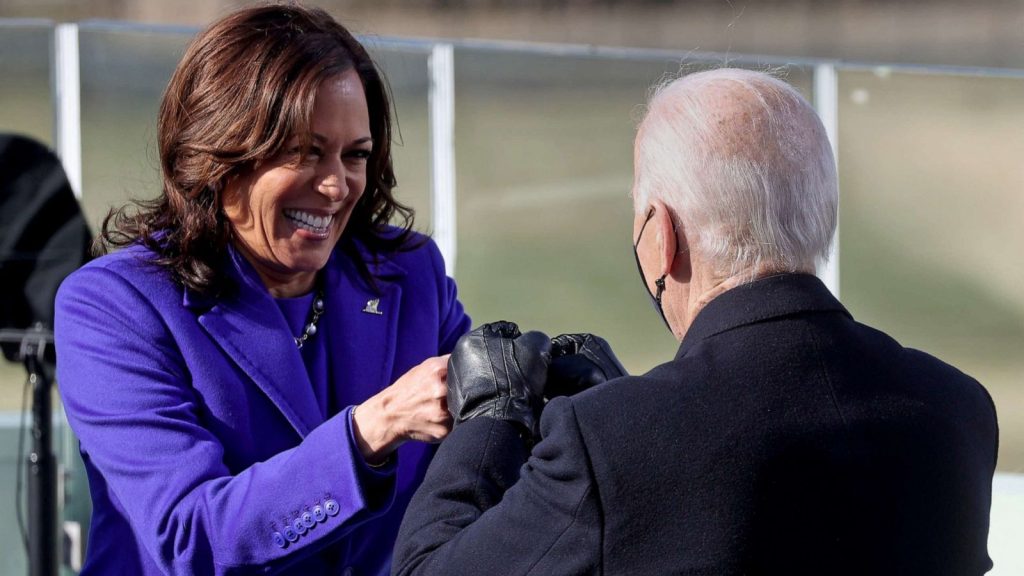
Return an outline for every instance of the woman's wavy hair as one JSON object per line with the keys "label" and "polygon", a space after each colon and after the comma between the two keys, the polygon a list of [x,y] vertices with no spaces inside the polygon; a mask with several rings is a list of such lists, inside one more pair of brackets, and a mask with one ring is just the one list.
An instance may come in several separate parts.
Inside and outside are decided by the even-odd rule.
{"label": "woman's wavy hair", "polygon": [[[355,207],[339,243],[371,286],[377,286],[368,264],[356,248],[356,239],[377,259],[378,255],[410,248],[415,211],[395,200],[391,191],[396,186],[391,157],[391,104],[384,80],[363,46],[324,10],[288,4],[255,7],[234,12],[211,25],[192,41],[169,82],[159,110],[158,135],[163,194],[156,199],[137,201],[109,211],[93,251],[97,254],[139,242],[156,252],[155,263],[169,270],[177,283],[201,293],[217,295],[228,287],[224,257],[233,232],[221,206],[220,195],[227,182],[277,155],[295,134],[308,142],[316,92],[323,81],[354,68],[362,81],[369,112],[373,149],[367,164],[366,189]],[[397,218],[399,232],[389,231],[388,223]]]}

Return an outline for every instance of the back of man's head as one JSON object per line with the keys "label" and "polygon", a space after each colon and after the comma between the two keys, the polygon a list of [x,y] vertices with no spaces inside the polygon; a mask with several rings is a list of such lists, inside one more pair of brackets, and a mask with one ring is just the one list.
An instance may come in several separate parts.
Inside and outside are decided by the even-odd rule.
{"label": "back of man's head", "polygon": [[826,132],[811,105],[793,87],[767,74],[739,69],[721,69],[691,74],[658,87],[653,93],[637,136],[636,159],[635,208],[639,213],[655,197],[670,206],[685,226],[690,249],[715,268],[714,273],[722,278],[745,274],[752,276],[767,272],[813,272],[817,260],[827,258],[837,221],[838,187],[835,163]]}

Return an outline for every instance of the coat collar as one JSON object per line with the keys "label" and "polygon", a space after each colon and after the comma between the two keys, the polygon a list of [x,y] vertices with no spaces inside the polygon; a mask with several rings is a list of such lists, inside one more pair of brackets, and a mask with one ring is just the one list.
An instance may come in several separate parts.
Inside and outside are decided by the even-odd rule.
{"label": "coat collar", "polygon": [[729,290],[712,300],[698,314],[685,336],[676,355],[677,359],[681,358],[691,349],[705,339],[737,327],[794,314],[809,312],[839,312],[849,317],[849,313],[817,277],[807,274],[782,274],[756,280]]}
{"label": "coat collar", "polygon": [[328,309],[323,318],[328,347],[330,372],[336,384],[350,391],[356,390],[362,396],[369,396],[391,384],[392,369],[396,350],[402,293],[402,280],[406,271],[391,260],[381,256],[375,264],[368,252],[360,251],[361,258],[368,263],[377,283],[376,289],[368,284],[360,275],[353,259],[337,249],[324,272],[325,291]]}
{"label": "coat collar", "polygon": [[[224,262],[235,290],[227,296],[213,297],[199,294],[186,288],[182,304],[197,312],[199,323],[223,351],[250,377],[253,382],[278,408],[300,436],[304,437],[323,421],[300,353],[282,314],[253,268],[234,248],[230,247]],[[350,256],[343,251],[339,242],[322,273],[327,311],[322,320],[328,342],[330,373],[336,378],[343,373],[361,386],[369,385],[379,389],[387,385],[393,359],[401,290],[397,283],[405,274],[405,270],[384,255],[375,259],[361,246],[355,245],[355,252],[368,263],[377,280],[377,291],[370,287],[361,277]]]}

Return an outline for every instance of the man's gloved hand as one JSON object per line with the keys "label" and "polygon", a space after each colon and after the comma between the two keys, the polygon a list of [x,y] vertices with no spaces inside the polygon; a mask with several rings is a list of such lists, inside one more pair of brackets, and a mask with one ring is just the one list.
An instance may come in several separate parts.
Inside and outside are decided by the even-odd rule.
{"label": "man's gloved hand", "polygon": [[629,375],[615,356],[607,342],[598,336],[590,334],[564,334],[555,337],[552,341],[551,353],[552,359],[548,371],[547,384],[544,395],[548,398],[560,396],[569,396],[611,379]]}
{"label": "man's gloved hand", "polygon": [[453,426],[477,416],[487,416],[516,423],[531,437],[537,435],[539,418],[543,405],[543,394],[550,357],[551,342],[546,334],[534,331],[522,335],[516,323],[502,321],[483,325],[463,336],[457,343],[449,359],[447,381],[448,385],[447,404],[453,419]]}

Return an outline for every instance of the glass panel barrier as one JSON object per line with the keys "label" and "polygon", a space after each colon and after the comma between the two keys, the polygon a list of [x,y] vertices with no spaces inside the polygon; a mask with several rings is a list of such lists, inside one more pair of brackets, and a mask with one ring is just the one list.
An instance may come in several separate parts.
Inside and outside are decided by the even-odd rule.
{"label": "glass panel barrier", "polygon": [[[53,148],[53,122],[54,104],[52,99],[50,66],[54,31],[53,25],[45,22],[6,22],[0,24],[0,104],[0,132],[26,135]],[[27,574],[26,556],[22,543],[22,535],[16,521],[16,506],[18,502],[24,503],[27,490],[24,480],[30,439],[27,433],[23,436],[25,451],[19,452],[19,434],[23,421],[23,395],[27,374],[21,365],[0,357],[0,520],[0,541],[5,543],[0,559],[0,574]],[[19,472],[22,482],[20,500],[15,497]]]}
{"label": "glass panel barrier", "polygon": [[[185,29],[156,29],[105,23],[85,23],[79,29],[82,169],[82,207],[93,233],[98,236],[102,221],[110,209],[133,199],[149,199],[160,195],[159,163],[156,138],[156,118],[161,96],[177,62],[193,33]],[[79,463],[78,478],[69,489],[68,506],[78,506],[86,520],[83,526],[83,541],[88,543],[88,522],[91,506],[84,471]]]}
{"label": "glass panel barrier", "polygon": [[391,91],[393,102],[393,132],[392,157],[398,185],[394,192],[395,199],[415,209],[415,229],[424,232],[431,232],[431,185],[430,152],[429,93],[430,84],[427,52],[389,45],[386,41],[364,39],[371,55],[383,73]]}
{"label": "glass panel barrier", "polygon": [[[461,297],[475,324],[504,319],[554,335],[564,332],[593,332],[605,336],[630,372],[642,372],[673,357],[678,345],[649,304],[635,266],[632,250],[632,210],[633,140],[649,87],[663,77],[680,73],[678,59],[597,58],[580,55],[507,52],[457,47],[455,52],[458,251],[456,271]],[[809,94],[810,70],[792,68],[779,72]],[[681,71],[698,71],[708,65],[689,61]]]}
{"label": "glass panel barrier", "polygon": [[124,203],[131,198],[148,199],[160,195],[159,163],[156,138],[156,120],[160,99],[168,81],[191,36],[190,32],[183,30],[177,32],[115,26],[82,24],[79,31],[80,48],[83,189],[82,204],[93,231],[98,232],[100,224],[110,208]]}
{"label": "glass panel barrier", "polygon": [[[1024,285],[1024,195],[1020,194],[1024,176],[1024,77],[841,67],[839,75],[839,161],[841,185],[841,298],[857,319],[882,329],[908,345],[936,355],[980,380],[993,395],[1001,421],[999,471],[1024,473],[1024,298],[1019,287]],[[493,47],[464,42],[455,50],[458,250],[456,268],[461,297],[476,324],[505,318],[548,333],[591,331],[607,338],[631,372],[642,372],[672,357],[677,345],[649,305],[632,258],[632,142],[650,85],[663,78],[723,64],[659,55],[533,47]],[[92,23],[80,26],[84,211],[94,231],[109,207],[160,193],[155,122],[161,94],[193,30]],[[370,38],[365,41],[389,81],[397,113],[394,124],[397,198],[417,209],[417,230],[431,231],[428,43]],[[21,132],[53,145],[51,81],[52,25],[0,23],[0,131]],[[18,364],[0,363],[0,519],[0,539],[11,544],[0,557],[0,575],[26,572],[13,509],[17,438],[25,374]],[[72,436],[58,422],[55,451],[72,473],[66,477],[67,517],[88,523],[88,486],[74,462],[78,449]],[[812,68],[801,64],[776,71],[810,98]],[[995,574],[1012,573],[1012,563],[998,555]],[[1014,532],[996,530],[1002,508],[993,507],[993,538]]]}
{"label": "glass panel barrier", "polygon": [[0,23],[0,72],[4,80],[0,84],[0,132],[15,133],[29,136],[53,147],[53,121],[54,105],[51,92],[51,73],[50,66],[54,32],[53,24],[39,22],[22,24]]}
{"label": "glass panel barrier", "polygon": [[936,355],[979,380],[994,397],[1000,421],[999,471],[1024,473],[1024,291],[1024,260],[1020,251],[1024,244],[1024,162],[1024,78],[983,77],[905,73],[878,69],[841,71],[839,79],[841,210],[841,295],[855,318],[884,330],[905,344]]}
{"label": "glass panel barrier", "polygon": [[[54,107],[51,89],[51,77],[50,66],[54,29],[52,24],[40,23],[0,23],[0,75],[4,80],[0,84],[0,132],[27,135],[53,148],[53,121]],[[21,406],[21,387],[24,382],[24,369],[16,364],[0,361],[0,412],[17,411]],[[0,514],[8,501],[0,498]],[[6,437],[0,443],[6,446]]]}

